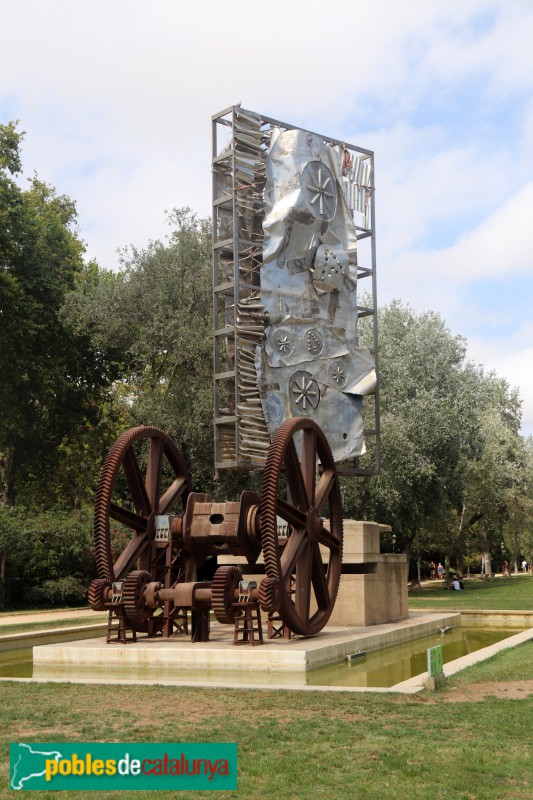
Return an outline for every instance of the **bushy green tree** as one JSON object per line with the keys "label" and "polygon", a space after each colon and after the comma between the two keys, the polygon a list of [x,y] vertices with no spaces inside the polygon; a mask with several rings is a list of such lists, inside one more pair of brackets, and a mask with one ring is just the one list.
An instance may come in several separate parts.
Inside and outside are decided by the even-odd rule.
{"label": "bushy green tree", "polygon": [[105,354],[93,347],[87,335],[74,332],[58,315],[69,291],[73,290],[85,268],[83,261],[84,246],[77,233],[75,205],[68,197],[57,195],[52,188],[36,178],[31,179],[28,190],[21,189],[14,179],[21,169],[20,150],[22,136],[11,123],[0,127],[0,375],[0,504],[10,506],[22,498],[35,504],[47,504],[46,485],[58,463],[60,445],[79,433],[87,425],[95,424],[99,415],[98,405],[114,374]]}
{"label": "bushy green tree", "polygon": [[509,506],[510,492],[520,476],[520,404],[518,396],[504,381],[466,361],[465,340],[451,335],[443,320],[432,311],[418,315],[397,301],[379,311],[379,338],[381,397],[381,473],[377,478],[363,479],[345,487],[344,494],[349,513],[391,524],[404,550],[409,554],[414,541],[421,541],[421,549],[451,560],[461,569],[466,546],[493,549]]}
{"label": "bushy green tree", "polygon": [[122,270],[115,274],[103,271],[94,285],[87,283],[68,296],[63,313],[80,332],[90,335],[95,347],[105,350],[112,344],[120,350],[123,367],[120,390],[128,403],[129,424],[153,424],[162,428],[173,437],[190,467],[195,488],[226,500],[238,492],[241,484],[250,483],[249,477],[225,473],[213,476],[213,382],[211,224],[209,220],[199,218],[188,209],[172,211],[168,218],[172,233],[167,242],[153,241],[144,249],[126,249],[122,255]]}
{"label": "bushy green tree", "polygon": [[462,455],[466,447],[464,430],[472,426],[471,407],[465,395],[461,378],[465,354],[465,341],[460,337],[453,337],[440,317],[432,311],[419,315],[397,301],[379,311],[379,338],[381,401],[381,475],[355,486],[355,499],[364,504],[363,512],[391,525],[408,553],[415,539],[430,523],[457,489]]}
{"label": "bushy green tree", "polygon": [[73,330],[60,315],[66,297],[91,270],[83,262],[84,246],[77,233],[75,204],[67,197],[59,194],[51,187],[34,176],[26,189],[20,187],[16,180],[21,171],[21,134],[14,123],[0,126],[0,376],[0,509],[7,512],[0,519],[0,595],[9,567],[21,545],[21,539],[17,536],[13,550],[13,532],[8,511],[21,503],[32,508],[49,508],[57,504],[66,510],[82,503],[86,493],[79,479],[72,480],[62,468],[65,454],[102,424],[101,406],[117,373],[117,366],[105,351],[93,346],[88,334]]}
{"label": "bushy green tree", "polygon": [[33,510],[19,505],[0,509],[0,550],[5,553],[9,569],[4,572],[0,609],[5,601],[8,605],[20,605],[27,601],[36,601],[42,586],[48,581],[48,599],[46,593],[40,593],[40,601],[60,601],[63,594],[65,603],[75,598],[80,603],[80,593],[95,575],[92,534],[92,513],[88,507],[78,510],[55,509],[46,511]]}

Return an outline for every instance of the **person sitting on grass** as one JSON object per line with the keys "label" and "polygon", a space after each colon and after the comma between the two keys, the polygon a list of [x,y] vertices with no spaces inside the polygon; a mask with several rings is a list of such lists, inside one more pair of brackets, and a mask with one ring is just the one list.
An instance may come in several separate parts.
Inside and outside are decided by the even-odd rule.
{"label": "person sitting on grass", "polygon": [[464,589],[464,583],[460,580],[460,576],[454,573],[450,573],[447,578],[445,582],[444,588],[447,590],[454,590],[459,591]]}

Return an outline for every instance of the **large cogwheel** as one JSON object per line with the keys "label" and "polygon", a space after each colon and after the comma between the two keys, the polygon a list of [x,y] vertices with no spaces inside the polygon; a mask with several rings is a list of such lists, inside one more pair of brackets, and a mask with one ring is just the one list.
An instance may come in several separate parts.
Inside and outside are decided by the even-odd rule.
{"label": "large cogwheel", "polygon": [[107,592],[106,590],[112,586],[112,581],[105,579],[94,579],[89,586],[88,595],[89,605],[93,611],[106,611],[105,603],[107,600]]}
{"label": "large cogwheel", "polygon": [[[305,636],[316,635],[330,619],[336,598],[342,569],[342,509],[339,480],[330,447],[320,427],[308,417],[287,419],[277,431],[270,446],[263,478],[260,510],[262,547],[267,575],[275,580],[280,588],[279,613],[284,624],[295,633]],[[280,518],[289,535],[281,540],[278,534]],[[271,598],[265,596],[266,602],[272,602]]]}
{"label": "large cogwheel", "polygon": [[[140,426],[124,432],[111,447],[102,468],[96,494],[94,517],[94,535],[95,555],[99,577],[111,580],[121,580],[134,568],[138,560],[144,561],[143,566],[149,569],[148,557],[150,550],[150,520],[154,514],[168,514],[177,507],[183,513],[191,485],[188,468],[171,438],[161,430],[152,426]],[[132,538],[114,566],[112,549],[110,519],[132,532]],[[140,460],[137,450],[142,447],[142,440],[146,440],[145,452]],[[120,491],[116,491],[117,478]]]}

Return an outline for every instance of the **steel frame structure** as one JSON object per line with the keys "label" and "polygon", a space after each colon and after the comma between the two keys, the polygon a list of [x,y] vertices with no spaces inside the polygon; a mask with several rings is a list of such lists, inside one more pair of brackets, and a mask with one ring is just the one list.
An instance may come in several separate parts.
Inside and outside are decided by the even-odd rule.
{"label": "steel frame structure", "polygon": [[[236,104],[212,116],[213,235],[214,391],[215,468],[262,469],[265,463],[255,463],[242,454],[240,439],[240,394],[237,355],[237,311],[239,303],[260,291],[261,240],[257,233],[244,234],[240,222],[242,218],[242,190],[247,188],[254,207],[252,211],[260,220],[264,177],[238,160],[236,144],[237,119],[247,115],[258,120],[253,146],[266,153],[271,128],[275,127],[284,131],[298,129],[293,125],[248,111]],[[366,440],[374,440],[369,453],[336,465],[340,475],[376,475],[380,468],[380,431],[376,264],[375,191],[374,155],[372,151],[320,134],[320,138],[326,143],[348,151],[352,158],[369,163],[370,182],[362,189],[366,191],[366,210],[362,226],[356,226],[359,257],[357,269],[357,279],[371,280],[364,286],[367,305],[357,305],[357,320],[370,316],[372,328],[372,353],[378,378],[375,393],[365,398],[363,406],[364,434]],[[241,184],[243,173],[247,184]]]}

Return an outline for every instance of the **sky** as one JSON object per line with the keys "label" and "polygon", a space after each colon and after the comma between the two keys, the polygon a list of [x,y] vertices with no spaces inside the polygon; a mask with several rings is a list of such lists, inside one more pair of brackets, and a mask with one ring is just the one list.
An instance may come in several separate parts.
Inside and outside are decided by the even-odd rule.
{"label": "sky", "polygon": [[87,244],[87,255],[109,270],[119,268],[119,250],[130,244],[140,247],[169,234],[165,211],[188,205],[201,216],[211,215],[211,116],[232,104],[375,151],[378,304],[398,298],[418,312],[430,309],[442,314],[452,333],[467,337],[469,358],[519,387],[523,403],[523,434],[533,434],[533,0],[339,0],[330,6],[316,0],[273,0],[261,4],[243,0],[75,0],[0,0],[0,123],[18,119],[25,134],[23,152],[24,178],[35,174],[77,202],[80,235]]}

